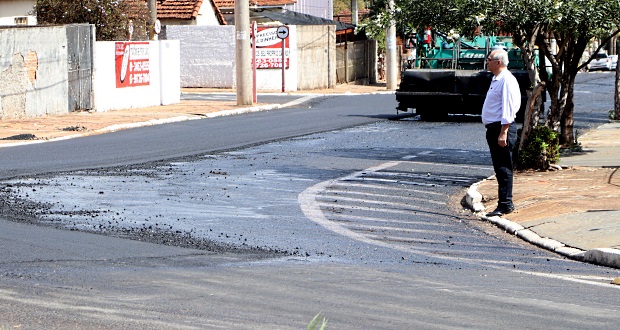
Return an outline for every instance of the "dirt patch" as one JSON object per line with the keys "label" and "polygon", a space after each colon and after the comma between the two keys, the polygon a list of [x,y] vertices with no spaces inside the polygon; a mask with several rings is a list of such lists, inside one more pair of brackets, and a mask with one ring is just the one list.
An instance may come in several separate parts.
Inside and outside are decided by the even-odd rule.
{"label": "dirt patch", "polygon": [[[580,167],[572,167],[558,171],[534,172],[522,172],[516,173],[514,181],[513,195],[516,211],[510,214],[510,221],[521,222],[580,212],[620,210],[620,175],[618,169],[610,168]],[[481,183],[478,190],[483,196],[483,203],[490,211],[496,206],[497,196],[497,182],[492,178]]]}

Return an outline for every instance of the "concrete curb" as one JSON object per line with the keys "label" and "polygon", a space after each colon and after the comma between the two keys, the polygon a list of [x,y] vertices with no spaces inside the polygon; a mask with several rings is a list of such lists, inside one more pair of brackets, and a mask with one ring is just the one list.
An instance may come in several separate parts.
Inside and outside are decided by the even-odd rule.
{"label": "concrete curb", "polygon": [[585,251],[585,250],[567,246],[563,243],[550,238],[540,236],[534,232],[514,222],[507,219],[495,216],[491,217],[481,214],[485,209],[481,202],[482,197],[478,190],[478,186],[486,180],[475,183],[468,189],[465,199],[468,207],[474,211],[480,218],[489,222],[511,234],[515,235],[527,242],[572,259],[585,262],[615,268],[620,268],[620,250],[611,248],[599,248]]}
{"label": "concrete curb", "polygon": [[294,106],[323,95],[311,95],[283,104],[275,104],[226,110],[200,115],[185,115],[161,119],[156,119],[140,122],[112,125],[86,133],[81,133],[45,140],[18,141],[18,142],[0,145],[0,148],[49,142],[65,140],[93,135],[113,132],[127,129],[157,125],[171,123],[224,116],[241,114],[262,111],[266,111],[281,108]]}

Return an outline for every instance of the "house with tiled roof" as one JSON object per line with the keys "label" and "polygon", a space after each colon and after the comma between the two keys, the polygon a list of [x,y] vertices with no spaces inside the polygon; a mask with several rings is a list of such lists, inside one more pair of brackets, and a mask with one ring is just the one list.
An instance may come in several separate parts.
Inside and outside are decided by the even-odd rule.
{"label": "house with tiled roof", "polygon": [[[250,16],[251,20],[257,20],[252,18],[256,16],[256,13],[259,13],[264,10],[285,10],[286,5],[290,5],[295,4],[297,0],[249,0]],[[220,10],[228,25],[234,25],[234,18],[235,0],[213,0],[217,8]]]}
{"label": "house with tiled roof", "polygon": [[[226,23],[224,19],[213,0],[157,0],[157,6],[158,18],[163,25],[225,25]],[[33,10],[36,0],[0,0],[0,25],[36,25],[36,17],[28,14]],[[139,3],[139,1],[131,0],[126,1]],[[143,0],[146,6],[147,0]]]}
{"label": "house with tiled roof", "polygon": [[157,0],[157,17],[163,25],[224,25],[227,23],[216,5],[214,0]]}
{"label": "house with tiled roof", "polygon": [[[234,14],[235,0],[157,0],[157,17],[163,25],[234,25]],[[332,19],[332,0],[249,0],[250,16],[258,16],[260,21],[260,12],[264,10],[288,10],[328,19]],[[36,17],[29,15],[36,1],[32,0],[0,0],[0,25],[36,25]],[[140,2],[135,0],[126,0],[132,2]],[[146,4],[147,0],[143,0]]]}
{"label": "house with tiled roof", "polygon": [[[234,25],[234,18],[235,0],[157,0],[157,4],[158,18],[163,25]],[[264,10],[278,11],[278,10],[295,12],[327,19],[333,19],[333,0],[249,0],[250,16],[252,20],[260,23],[262,18],[260,14]]]}
{"label": "house with tiled roof", "polygon": [[[235,0],[157,0],[157,16],[163,25],[234,25],[234,18]],[[265,10],[278,11],[284,11],[288,10],[328,19],[332,19],[332,4],[331,0],[249,0],[250,14],[251,19],[260,23],[264,18],[260,13]]]}

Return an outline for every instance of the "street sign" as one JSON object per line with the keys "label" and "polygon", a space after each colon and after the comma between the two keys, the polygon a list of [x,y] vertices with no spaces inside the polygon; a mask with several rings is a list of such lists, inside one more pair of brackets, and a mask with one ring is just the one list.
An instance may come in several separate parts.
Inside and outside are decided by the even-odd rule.
{"label": "street sign", "polygon": [[154,24],[154,30],[156,34],[159,34],[161,31],[161,23],[159,19],[157,19]]}
{"label": "street sign", "polygon": [[281,39],[285,39],[287,38],[289,34],[289,30],[287,26],[279,26],[277,29],[277,37]]}

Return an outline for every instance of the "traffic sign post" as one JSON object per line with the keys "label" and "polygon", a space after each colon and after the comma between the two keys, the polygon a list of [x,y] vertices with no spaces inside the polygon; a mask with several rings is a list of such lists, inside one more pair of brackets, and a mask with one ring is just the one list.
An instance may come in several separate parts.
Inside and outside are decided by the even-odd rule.
{"label": "traffic sign post", "polygon": [[257,44],[256,40],[257,30],[257,25],[256,21],[253,21],[251,26],[252,32],[252,61],[253,83],[252,91],[253,97],[253,103],[257,103],[257,75],[256,54],[256,50]]}
{"label": "traffic sign post", "polygon": [[277,29],[277,37],[281,39],[282,49],[282,92],[285,92],[285,62],[286,64],[285,57],[285,48],[286,38],[287,38],[289,34],[289,30],[287,26],[279,26]]}

